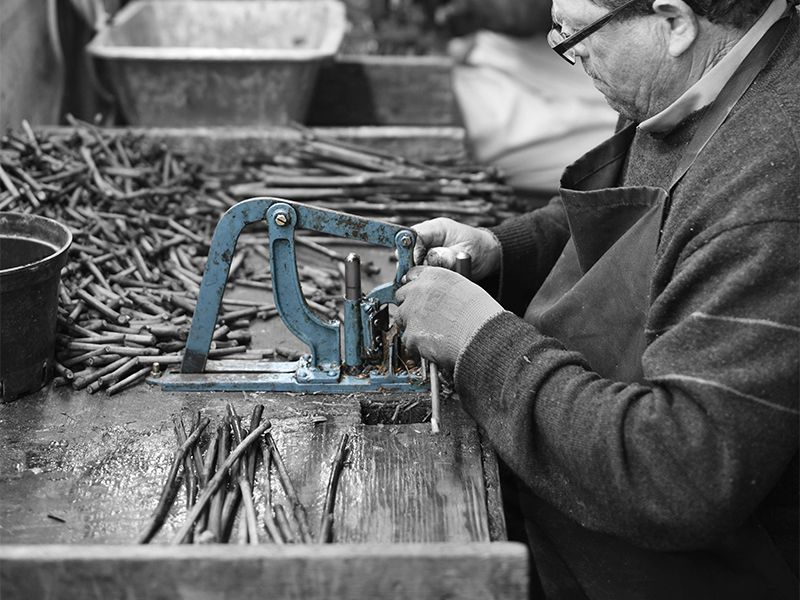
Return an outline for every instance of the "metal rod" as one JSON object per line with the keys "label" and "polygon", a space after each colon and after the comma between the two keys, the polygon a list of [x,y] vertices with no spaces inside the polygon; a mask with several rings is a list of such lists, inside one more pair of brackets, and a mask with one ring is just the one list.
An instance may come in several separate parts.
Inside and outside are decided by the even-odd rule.
{"label": "metal rod", "polygon": [[345,260],[345,298],[349,300],[359,300],[362,294],[360,265],[361,265],[360,256],[356,253],[349,253]]}
{"label": "metal rod", "polygon": [[440,392],[438,366],[432,361],[429,366],[429,370],[431,391],[431,430],[434,434],[439,432],[440,414]]}
{"label": "metal rod", "polygon": [[455,272],[471,280],[472,273],[471,256],[465,252],[457,252],[455,260]]}
{"label": "metal rod", "polygon": [[361,267],[360,256],[356,253],[349,253],[344,262],[345,298],[343,309],[344,323],[343,337],[344,343],[344,363],[351,367],[356,367],[362,364],[361,339],[362,335],[361,320],[361,300],[362,296],[361,277]]}

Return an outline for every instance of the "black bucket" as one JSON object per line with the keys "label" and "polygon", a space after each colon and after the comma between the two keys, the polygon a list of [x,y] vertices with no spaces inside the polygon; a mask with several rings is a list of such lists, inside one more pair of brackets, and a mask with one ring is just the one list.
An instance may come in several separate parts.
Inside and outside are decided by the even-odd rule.
{"label": "black bucket", "polygon": [[68,249],[72,242],[72,235],[69,229],[52,219],[25,214],[0,212],[0,401],[7,402],[21,395],[38,390],[51,380],[53,368],[60,273],[66,263]]}

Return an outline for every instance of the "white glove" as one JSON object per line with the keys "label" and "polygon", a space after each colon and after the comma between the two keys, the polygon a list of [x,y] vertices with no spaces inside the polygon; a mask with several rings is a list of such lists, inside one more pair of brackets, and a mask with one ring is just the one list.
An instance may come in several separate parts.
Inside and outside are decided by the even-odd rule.
{"label": "white glove", "polygon": [[397,322],[404,328],[403,341],[408,348],[437,363],[444,372],[452,372],[459,356],[480,328],[490,319],[503,312],[503,308],[481,287],[456,273],[442,268],[424,267],[414,267],[406,274],[407,282],[397,290],[396,297],[400,303],[396,315]]}
{"label": "white glove", "polygon": [[439,217],[411,227],[418,234],[414,252],[414,260],[416,265],[426,264],[430,266],[438,266],[455,270],[456,256],[459,252],[466,252],[471,258],[472,279],[478,281],[492,274],[499,268],[501,260],[501,248],[499,240],[487,229],[477,228],[459,223],[451,219]]}

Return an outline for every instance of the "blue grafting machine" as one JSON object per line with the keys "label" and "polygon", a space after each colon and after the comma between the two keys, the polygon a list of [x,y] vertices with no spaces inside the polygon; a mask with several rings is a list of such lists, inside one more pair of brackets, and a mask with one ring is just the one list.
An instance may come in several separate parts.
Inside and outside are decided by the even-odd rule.
{"label": "blue grafting machine", "polygon": [[[214,232],[180,371],[167,373],[157,380],[165,391],[267,391],[345,393],[391,390],[419,391],[427,389],[423,368],[418,374],[393,367],[398,362],[399,336],[396,328],[389,327],[389,304],[396,304],[395,291],[413,262],[414,231],[401,226],[275,198],[254,198],[237,203],[222,216]],[[238,238],[244,226],[264,221],[268,227],[269,253],[274,301],[279,314],[288,329],[310,348],[310,353],[290,362],[227,360],[212,372],[206,372],[206,362]],[[302,293],[297,267],[294,238],[296,230],[309,230],[394,249],[398,260],[393,281],[380,285],[365,295],[361,294],[360,263],[357,256],[350,255],[345,264],[345,294],[342,320],[323,321],[309,307]]]}

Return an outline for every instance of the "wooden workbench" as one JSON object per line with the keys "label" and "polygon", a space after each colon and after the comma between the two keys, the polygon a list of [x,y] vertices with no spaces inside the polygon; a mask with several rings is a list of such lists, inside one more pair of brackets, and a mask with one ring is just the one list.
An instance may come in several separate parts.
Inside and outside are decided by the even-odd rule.
{"label": "wooden workbench", "polygon": [[[477,427],[452,398],[444,402],[442,431],[435,436],[422,421],[430,404],[426,394],[314,395],[259,393],[166,393],[156,386],[141,385],[114,396],[53,387],[0,406],[0,596],[4,600],[42,598],[251,598],[257,595],[272,598],[527,598],[527,553],[521,545],[506,542],[494,455],[481,439]],[[219,423],[228,401],[244,416],[261,403],[313,526],[319,521],[331,459],[342,431],[351,433],[351,458],[343,473],[336,503],[334,544],[276,546],[265,542],[256,546],[218,545],[167,545],[170,536],[182,523],[186,510],[178,500],[166,525],[150,546],[133,546],[137,534],[154,509],[176,445],[172,428],[172,415],[190,416],[197,409]],[[151,141],[220,165],[252,152],[267,152],[299,138],[292,130],[141,130]],[[463,140],[461,130],[424,128],[348,128],[335,131],[340,137],[408,153],[421,159],[459,151]],[[299,343],[278,319],[254,324],[254,343],[285,346]],[[419,404],[395,425],[388,422],[395,405],[419,399]],[[388,256],[367,255],[366,259],[383,264],[384,272],[364,287],[387,280]],[[299,262],[322,259],[299,251]],[[279,497],[281,487],[273,477],[272,490]]]}
{"label": "wooden workbench", "polygon": [[[0,464],[0,588],[3,598],[74,597],[79,587],[99,579],[90,597],[188,597],[184,584],[196,589],[229,589],[226,597],[244,597],[260,582],[275,598],[362,597],[368,590],[371,597],[441,597],[445,590],[463,598],[521,598],[525,584],[525,552],[514,544],[488,543],[504,538],[493,457],[481,444],[476,427],[452,400],[443,404],[443,431],[433,436],[427,423],[364,425],[363,396],[294,396],[285,394],[167,393],[146,384],[111,397],[51,388],[0,407],[0,438],[4,447]],[[217,422],[229,401],[244,415],[257,403],[264,404],[277,441],[313,525],[319,521],[330,459],[342,431],[351,432],[351,454],[337,495],[334,546],[276,546],[165,546],[186,513],[179,501],[153,547],[130,547],[153,509],[169,467],[174,441],[171,416],[199,410]],[[378,395],[374,400],[386,403],[408,401],[407,397]],[[251,587],[235,590],[232,581],[246,576]],[[451,574],[442,580],[441,570]]]}

